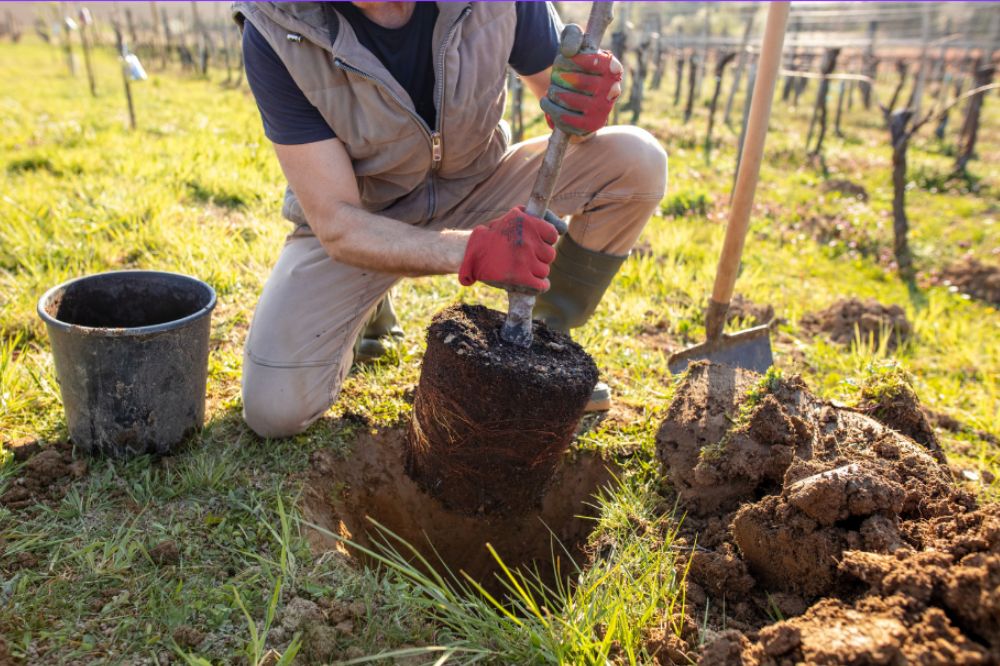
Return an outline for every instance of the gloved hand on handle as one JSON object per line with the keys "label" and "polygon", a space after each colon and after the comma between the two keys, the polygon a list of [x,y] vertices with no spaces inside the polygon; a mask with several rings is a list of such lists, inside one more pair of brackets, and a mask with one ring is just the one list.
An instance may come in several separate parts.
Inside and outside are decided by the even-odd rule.
{"label": "gloved hand on handle", "polygon": [[570,58],[558,55],[553,65],[550,87],[545,98],[541,100],[541,106],[551,129],[557,127],[567,134],[581,136],[589,134],[606,125],[610,112],[621,93],[622,65],[609,51],[603,50],[596,52],[580,53]]}
{"label": "gloved hand on handle", "polygon": [[475,229],[471,234],[459,272],[459,282],[467,287],[479,280],[500,287],[514,286],[524,291],[540,293],[549,289],[549,265],[557,255],[554,246],[559,234],[550,222],[524,213],[524,206],[517,206],[501,217]]}

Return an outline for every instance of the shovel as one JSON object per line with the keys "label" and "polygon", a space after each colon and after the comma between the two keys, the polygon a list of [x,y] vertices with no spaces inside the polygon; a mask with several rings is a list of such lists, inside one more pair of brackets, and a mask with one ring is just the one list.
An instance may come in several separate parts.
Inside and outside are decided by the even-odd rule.
{"label": "shovel", "polygon": [[729,334],[723,331],[737,276],[758,178],[782,48],[789,7],[789,2],[773,2],[769,4],[767,21],[763,37],[758,74],[754,88],[747,124],[745,143],[734,189],[724,242],[713,289],[706,313],[706,341],[673,354],[668,361],[668,368],[674,374],[682,373],[693,361],[704,360],[763,373],[773,364],[768,324]]}
{"label": "shovel", "polygon": [[[567,232],[565,223],[546,212],[549,204],[569,141],[569,136],[556,127],[552,133],[525,210],[527,214],[551,222],[560,234]],[[508,290],[508,314],[501,331],[502,340],[523,348],[529,348],[533,342],[532,315],[537,293],[533,290],[507,285],[496,285]],[[581,32],[577,26],[570,24],[565,28],[561,37],[560,52],[569,59],[581,52],[598,50],[604,33],[612,19],[612,2],[593,2],[585,32]]]}

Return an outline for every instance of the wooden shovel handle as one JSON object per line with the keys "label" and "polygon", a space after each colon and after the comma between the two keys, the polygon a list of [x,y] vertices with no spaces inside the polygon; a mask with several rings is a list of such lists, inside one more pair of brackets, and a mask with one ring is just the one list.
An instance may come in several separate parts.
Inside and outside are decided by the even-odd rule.
{"label": "wooden shovel handle", "polygon": [[740,261],[749,224],[751,210],[758,179],[777,76],[780,68],[780,62],[790,2],[770,2],[762,43],[758,72],[748,117],[745,141],[732,199],[724,242],[711,298],[716,304],[728,306],[732,297]]}

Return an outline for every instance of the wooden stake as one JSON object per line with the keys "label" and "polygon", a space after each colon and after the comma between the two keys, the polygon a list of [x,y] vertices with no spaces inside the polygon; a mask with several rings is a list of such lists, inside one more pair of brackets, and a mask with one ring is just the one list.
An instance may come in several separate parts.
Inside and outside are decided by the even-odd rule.
{"label": "wooden stake", "polygon": [[752,7],[748,14],[739,51],[739,57],[733,80],[726,103],[723,120],[726,125],[730,125],[730,116],[735,95],[740,85],[748,57],[748,50],[749,38],[751,33],[756,12],[756,7]]}
{"label": "wooden stake", "polygon": [[113,27],[115,34],[117,49],[120,56],[124,89],[127,105],[131,130],[135,130],[137,126],[134,106],[130,83],[130,75],[126,58],[128,54],[128,48],[120,26],[120,22],[116,19],[113,23]]}
{"label": "wooden stake", "polygon": [[63,46],[66,58],[67,66],[71,76],[76,76],[76,64],[72,48],[71,35],[72,28],[75,24],[71,17],[65,14],[65,3],[59,2],[59,15],[62,28]]}
{"label": "wooden stake", "polygon": [[91,48],[89,36],[89,27],[92,22],[91,14],[87,8],[84,7],[79,10],[81,42],[84,54],[85,68],[87,74],[90,92],[93,97],[97,97],[96,83],[91,58]]}

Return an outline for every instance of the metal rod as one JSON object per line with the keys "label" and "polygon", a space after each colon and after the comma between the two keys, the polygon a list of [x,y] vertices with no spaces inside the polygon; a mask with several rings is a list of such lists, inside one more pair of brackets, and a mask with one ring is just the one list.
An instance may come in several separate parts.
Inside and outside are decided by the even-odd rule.
{"label": "metal rod", "polygon": [[[527,214],[540,218],[544,216],[554,190],[568,144],[569,136],[555,127],[550,137],[544,157],[526,206]],[[532,342],[532,314],[535,303],[535,294],[512,290],[508,290],[508,313],[506,321],[501,332],[503,338],[509,342],[525,348],[530,347]],[[580,51],[599,49],[602,38],[612,19],[612,2],[593,2]]]}

